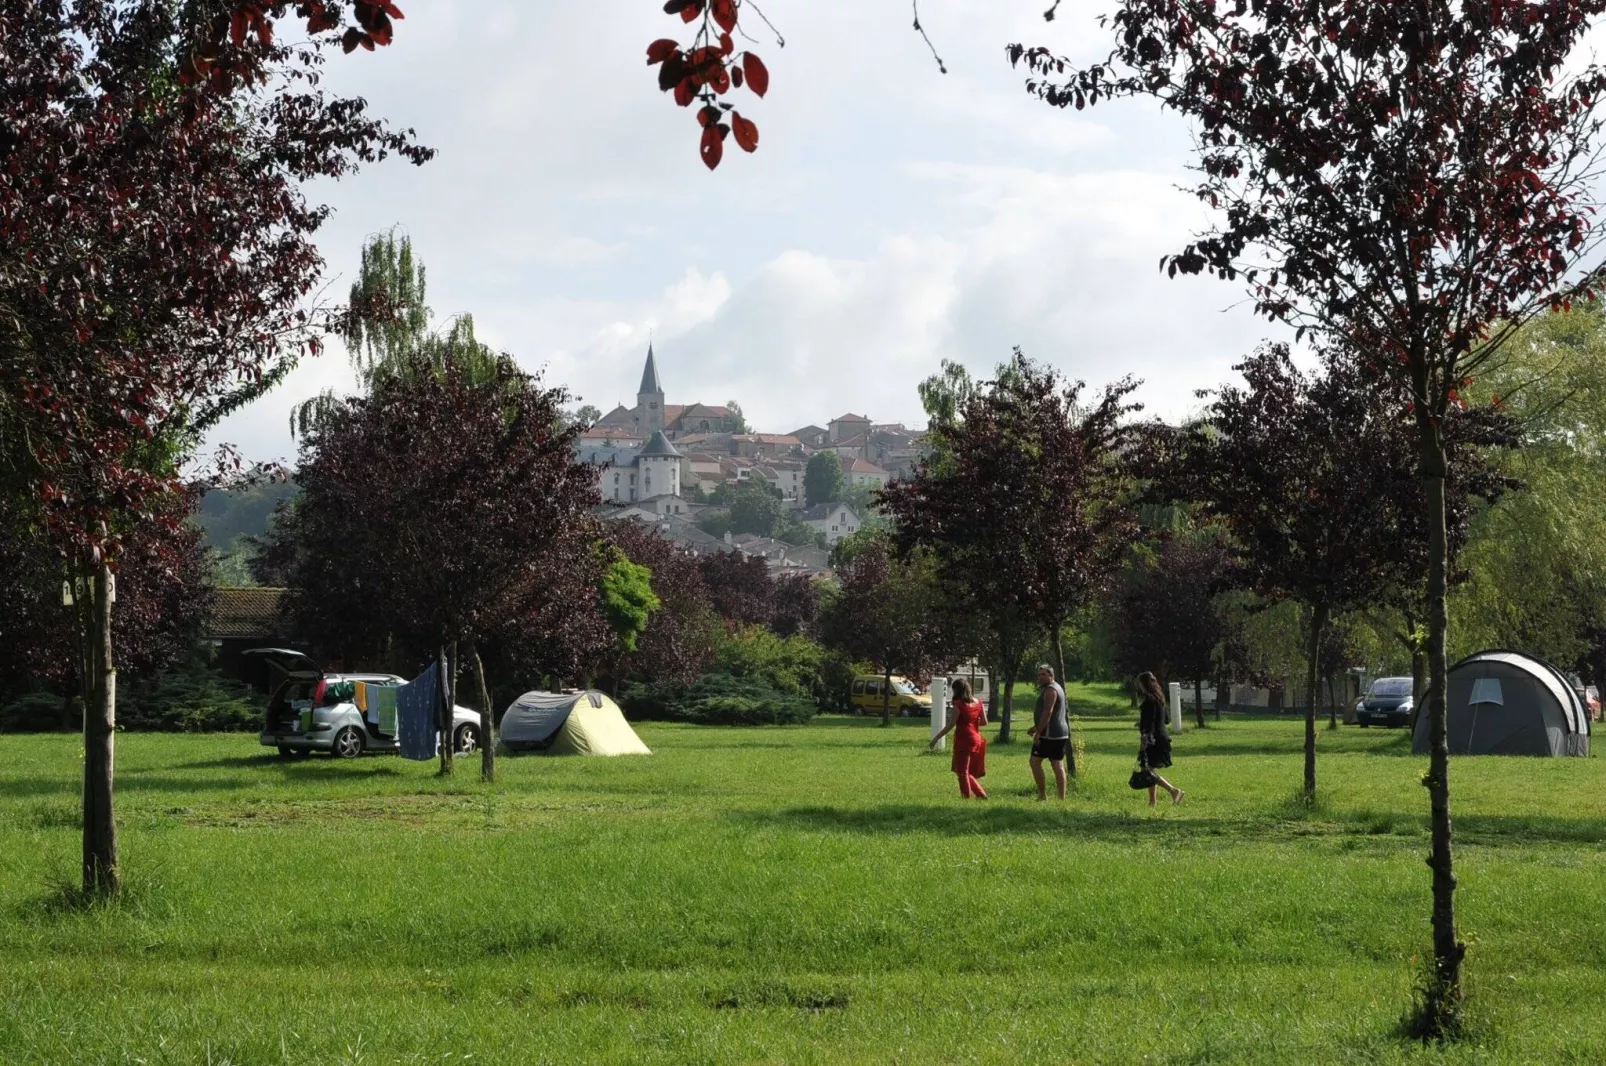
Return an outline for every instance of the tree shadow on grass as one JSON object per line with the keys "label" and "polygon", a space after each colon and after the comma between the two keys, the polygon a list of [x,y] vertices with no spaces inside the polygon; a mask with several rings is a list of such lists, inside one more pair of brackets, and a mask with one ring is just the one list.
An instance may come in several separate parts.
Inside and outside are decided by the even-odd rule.
{"label": "tree shadow on grass", "polygon": [[[1372,811],[1332,812],[1319,808],[1306,814],[1278,810],[1261,816],[1233,819],[1155,816],[1140,806],[1129,812],[1084,811],[1053,805],[1028,806],[974,803],[959,806],[904,804],[864,808],[811,806],[769,811],[744,810],[731,812],[729,817],[746,824],[872,835],[938,834],[952,836],[1019,834],[1117,842],[1163,840],[1177,843],[1260,842],[1327,837],[1381,838],[1406,833],[1413,848],[1427,830],[1425,819]],[[1468,845],[1490,847],[1554,844],[1606,843],[1606,818],[1576,818],[1460,815],[1457,819],[1457,841]]]}
{"label": "tree shadow on grass", "polygon": [[[394,766],[379,765],[355,767],[332,760],[313,762],[281,763],[272,756],[264,760],[221,760],[118,771],[114,788],[118,792],[159,791],[177,792],[234,791],[254,787],[266,780],[280,783],[300,781],[321,782],[401,776],[402,771]],[[24,777],[0,779],[0,796],[23,797],[80,793],[81,781],[76,777]],[[268,770],[276,767],[283,772],[273,777],[246,776],[222,778],[174,773],[186,769],[223,768],[249,770]]]}

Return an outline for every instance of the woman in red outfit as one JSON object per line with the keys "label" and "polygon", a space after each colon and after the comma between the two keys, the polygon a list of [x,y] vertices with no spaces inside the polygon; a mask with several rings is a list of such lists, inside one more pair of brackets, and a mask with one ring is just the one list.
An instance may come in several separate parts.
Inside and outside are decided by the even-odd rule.
{"label": "woman in red outfit", "polygon": [[962,798],[989,798],[978,779],[985,775],[986,742],[980,731],[987,724],[986,709],[984,703],[972,699],[969,684],[961,678],[953,681],[953,717],[931,742],[931,749],[952,730],[954,734],[952,769],[957,777]]}

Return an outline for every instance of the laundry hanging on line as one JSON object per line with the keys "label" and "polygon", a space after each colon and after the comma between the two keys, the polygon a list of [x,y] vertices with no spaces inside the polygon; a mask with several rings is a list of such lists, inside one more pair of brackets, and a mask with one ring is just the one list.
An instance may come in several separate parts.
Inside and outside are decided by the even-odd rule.
{"label": "laundry hanging on line", "polygon": [[439,663],[433,663],[430,667],[411,682],[395,690],[400,755],[408,759],[423,761],[435,758],[439,752],[438,713],[442,705]]}

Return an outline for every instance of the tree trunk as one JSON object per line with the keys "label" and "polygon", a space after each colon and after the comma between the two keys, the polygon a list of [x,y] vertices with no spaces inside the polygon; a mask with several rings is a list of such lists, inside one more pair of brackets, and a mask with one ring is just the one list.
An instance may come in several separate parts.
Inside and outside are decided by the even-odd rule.
{"label": "tree trunk", "polygon": [[113,797],[116,677],[112,640],[112,574],[105,562],[99,564],[86,590],[91,598],[90,626],[86,636],[89,667],[85,680],[82,881],[85,895],[99,899],[115,895],[121,887]]}
{"label": "tree trunk", "polygon": [[1338,729],[1338,702],[1335,691],[1335,680],[1334,675],[1330,673],[1326,679],[1327,696],[1330,715],[1329,729],[1334,730]]}
{"label": "tree trunk", "polygon": [[1231,696],[1230,683],[1218,682],[1216,686],[1216,691],[1214,713],[1215,720],[1220,721],[1224,710],[1230,702]]}
{"label": "tree trunk", "polygon": [[989,674],[989,693],[988,700],[990,721],[999,721],[1001,716],[1001,688],[999,682],[1003,675],[1003,671],[994,663],[989,663],[987,667]]}
{"label": "tree trunk", "polygon": [[1598,693],[1602,694],[1602,714],[1606,716],[1606,645],[1596,643],[1593,650],[1592,665],[1594,676],[1594,682]]}
{"label": "tree trunk", "polygon": [[482,780],[488,783],[495,782],[495,711],[491,702],[482,661],[475,642],[471,640],[466,647],[475,670],[482,717],[481,736],[481,765]]}
{"label": "tree trunk", "polygon": [[[1063,689],[1066,679],[1065,660],[1063,648],[1062,625],[1056,624],[1053,631],[1052,645],[1055,657],[1056,679]],[[1071,734],[1071,718],[1068,705],[1064,709],[1067,725],[1067,736],[1071,739],[1067,746],[1067,771],[1073,776],[1077,775],[1079,769],[1076,762],[1074,738]]]}
{"label": "tree trunk", "polygon": [[1304,785],[1304,797],[1307,803],[1314,802],[1316,794],[1316,719],[1320,677],[1319,668],[1320,640],[1328,617],[1328,608],[1323,603],[1313,606],[1308,683],[1308,693],[1306,713]]}
{"label": "tree trunk", "polygon": [[1430,768],[1424,783],[1430,792],[1431,814],[1432,925],[1434,949],[1434,973],[1425,1006],[1427,1027],[1436,1035],[1451,1033],[1456,1028],[1462,996],[1461,965],[1466,946],[1457,937],[1454,906],[1456,882],[1453,865],[1446,688],[1447,674],[1447,583],[1448,557],[1446,504],[1447,458],[1438,426],[1425,420],[1419,421],[1423,437],[1422,472],[1427,497],[1429,544],[1427,659],[1430,677],[1426,695],[1429,720]]}
{"label": "tree trunk", "polygon": [[890,666],[884,669],[882,692],[883,697],[882,718],[882,727],[890,727],[890,701],[891,671]]}
{"label": "tree trunk", "polygon": [[1202,697],[1203,684],[1202,679],[1196,678],[1194,683],[1195,695],[1195,703],[1196,721],[1199,728],[1205,728],[1206,724],[1203,705],[1203,695]]}
{"label": "tree trunk", "polygon": [[451,730],[452,709],[454,705],[455,682],[452,675],[454,663],[448,653],[447,647],[443,645],[439,651],[441,674],[441,698],[437,717],[439,742],[439,774],[450,776],[454,771]]}
{"label": "tree trunk", "polygon": [[997,740],[1001,743],[1009,743],[1012,738],[1013,692],[1015,684],[1014,676],[1015,672],[1012,668],[1006,677],[1003,688],[1003,706],[999,717],[1000,729]]}

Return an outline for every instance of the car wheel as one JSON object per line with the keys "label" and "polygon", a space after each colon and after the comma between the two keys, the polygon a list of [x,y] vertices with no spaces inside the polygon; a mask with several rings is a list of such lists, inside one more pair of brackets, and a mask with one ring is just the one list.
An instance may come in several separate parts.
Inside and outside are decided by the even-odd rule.
{"label": "car wheel", "polygon": [[470,723],[459,727],[454,735],[454,753],[460,755],[468,755],[478,751],[478,728]]}
{"label": "car wheel", "polygon": [[852,712],[854,716],[862,717],[865,716],[865,709],[861,706],[855,706]]}
{"label": "car wheel", "polygon": [[334,737],[331,752],[333,756],[343,759],[354,759],[361,755],[364,749],[364,743],[360,731],[353,727],[348,726],[340,730]]}
{"label": "car wheel", "polygon": [[281,745],[277,747],[277,751],[280,758],[285,759],[292,758],[296,753],[294,749],[286,745]]}
{"label": "car wheel", "polygon": [[1364,729],[1369,727],[1369,723],[1361,722],[1358,724],[1360,728]]}

